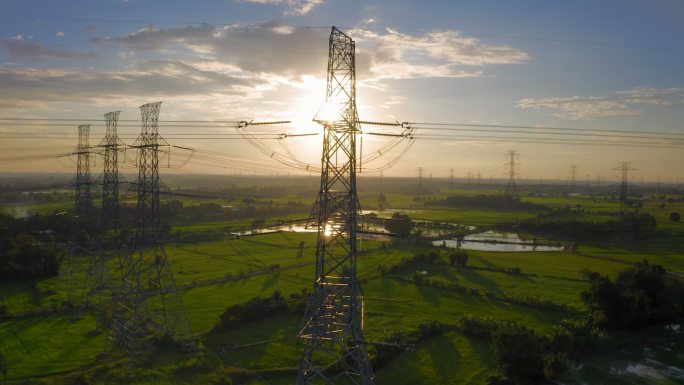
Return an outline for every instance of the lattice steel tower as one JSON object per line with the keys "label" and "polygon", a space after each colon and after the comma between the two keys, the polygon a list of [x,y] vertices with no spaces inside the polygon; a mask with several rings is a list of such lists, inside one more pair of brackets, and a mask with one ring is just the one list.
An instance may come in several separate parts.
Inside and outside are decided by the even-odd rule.
{"label": "lattice steel tower", "polygon": [[90,231],[91,210],[92,206],[91,186],[90,163],[91,149],[89,145],[89,134],[91,125],[78,125],[78,132],[79,140],[75,154],[77,154],[77,172],[75,182],[75,209],[77,236],[77,242],[82,247],[89,248],[89,239],[81,239],[85,235],[89,235]]}
{"label": "lattice steel tower", "polygon": [[618,167],[611,169],[613,170],[620,171],[621,173],[620,196],[620,200],[622,204],[627,203],[628,197],[628,187],[629,171],[634,171],[638,169],[631,167],[631,162],[625,161],[620,162]]}
{"label": "lattice steel tower", "polygon": [[158,120],[161,102],[146,104],[140,107],[142,116],[142,132],[133,147],[138,149],[138,169],[136,218],[131,252],[126,259],[122,276],[122,287],[118,307],[115,311],[113,329],[114,337],[131,357],[142,352],[150,332],[159,335],[168,335],[189,346],[194,345],[190,326],[173,275],[164,246],[164,236],[161,228],[160,211],[159,146],[166,146],[166,142],[158,135]]}
{"label": "lattice steel tower", "polygon": [[105,312],[103,308],[103,295],[105,291],[111,292],[113,285],[112,277],[108,267],[108,262],[114,256],[119,257],[119,272],[120,274],[122,261],[120,256],[119,239],[120,222],[119,213],[119,185],[118,156],[123,144],[119,139],[117,133],[117,124],[120,111],[105,113],[105,137],[97,147],[102,148],[103,164],[102,191],[102,208],[100,213],[96,252],[92,256],[88,272],[86,303],[94,305],[99,311],[98,323],[100,327],[104,326],[105,320]]}
{"label": "lattice steel tower", "polygon": [[296,383],[300,385],[309,384],[373,384],[373,375],[362,330],[362,296],[357,276],[357,229],[360,210],[356,187],[356,136],[360,129],[356,106],[355,69],[355,42],[333,26],[330,36],[326,102],[314,120],[323,125],[324,133],[320,192],[314,210],[318,231],[315,278],[313,290],[299,335],[307,341],[300,363]]}
{"label": "lattice steel tower", "polygon": [[71,230],[71,238],[67,244],[67,250],[60,274],[66,287],[67,295],[67,303],[72,304],[76,304],[74,297],[75,282],[74,276],[80,269],[76,256],[82,254],[84,250],[89,250],[90,246],[90,221],[92,204],[91,189],[90,161],[91,151],[89,144],[89,139],[90,125],[78,125],[78,143],[76,148],[72,155],[77,155],[77,167],[74,182],[75,195],[74,196],[74,219]]}
{"label": "lattice steel tower", "polygon": [[517,196],[517,189],[515,172],[518,164],[516,164],[515,157],[519,155],[515,150],[510,150],[505,154],[510,157],[509,162],[504,165],[509,165],[509,178],[505,190],[505,195],[512,196]]}

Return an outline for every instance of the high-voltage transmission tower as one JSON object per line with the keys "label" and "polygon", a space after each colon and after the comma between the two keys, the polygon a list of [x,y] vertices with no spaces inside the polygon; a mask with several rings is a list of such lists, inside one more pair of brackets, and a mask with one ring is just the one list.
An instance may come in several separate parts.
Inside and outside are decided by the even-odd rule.
{"label": "high-voltage transmission tower", "polygon": [[611,169],[613,170],[621,172],[620,195],[620,202],[624,204],[627,202],[628,196],[628,188],[629,172],[638,170],[632,167],[631,162],[625,161],[620,162],[618,167]]}
{"label": "high-voltage transmission tower", "polygon": [[517,189],[515,172],[518,165],[515,158],[520,154],[513,150],[509,150],[506,154],[509,158],[508,163],[504,164],[509,166],[509,176],[507,184],[505,188],[505,195],[510,196],[517,196]]}
{"label": "high-voltage transmission tower", "polygon": [[418,173],[418,194],[421,194],[422,192],[422,188],[424,172],[426,172],[425,168],[421,167],[418,167],[417,171]]}
{"label": "high-voltage transmission tower", "polygon": [[159,147],[167,145],[158,133],[158,120],[161,102],[145,104],[141,106],[142,122],[142,133],[132,147],[138,149],[137,205],[131,253],[127,255],[122,276],[122,285],[112,327],[115,340],[121,344],[129,356],[135,357],[142,352],[150,332],[159,335],[167,335],[192,348],[194,344],[190,327],[173,275],[164,246],[164,237],[161,226],[160,211]]}
{"label": "high-voltage transmission tower", "polygon": [[576,176],[577,168],[579,168],[575,165],[572,165],[571,168],[571,184],[572,186],[576,186]]}
{"label": "high-voltage transmission tower", "polygon": [[360,209],[356,186],[357,159],[356,138],[360,128],[356,105],[355,68],[355,43],[350,37],[333,27],[330,35],[326,101],[335,110],[334,114],[317,114],[314,120],[323,125],[324,133],[320,192],[314,210],[317,235],[316,269],[313,289],[299,336],[305,340],[305,348],[299,366],[296,383],[300,385],[311,384],[373,384],[373,375],[363,334],[362,315],[362,295],[357,275],[357,231]]}
{"label": "high-voltage transmission tower", "polygon": [[95,307],[99,313],[98,322],[100,327],[104,326],[105,314],[103,307],[103,295],[106,290],[111,293],[113,282],[108,266],[108,262],[114,256],[118,257],[118,273],[121,274],[122,260],[120,254],[119,238],[120,224],[119,210],[120,206],[119,197],[119,182],[118,157],[123,145],[117,134],[117,125],[120,111],[105,113],[105,137],[98,146],[102,150],[103,166],[101,208],[97,238],[97,247],[91,258],[91,262],[88,271],[86,303]]}
{"label": "high-voltage transmission tower", "polygon": [[[86,233],[90,233],[90,226],[92,202],[91,189],[90,161],[91,151],[89,144],[89,135],[91,125],[78,125],[78,146],[76,151],[77,157],[77,172],[75,184],[75,213],[77,220],[77,229]],[[87,247],[88,240],[84,240],[78,239],[81,246]],[[81,244],[81,241],[86,244]]]}
{"label": "high-voltage transmission tower", "polygon": [[89,250],[90,246],[90,236],[91,230],[90,225],[92,204],[91,189],[90,161],[91,151],[89,141],[90,125],[78,125],[78,143],[76,149],[71,155],[77,155],[77,164],[76,175],[74,180],[75,196],[74,220],[71,231],[71,238],[67,245],[66,259],[63,263],[61,275],[66,284],[67,296],[67,302],[71,304],[75,304],[74,293],[75,280],[74,275],[80,270],[76,257],[85,250]]}

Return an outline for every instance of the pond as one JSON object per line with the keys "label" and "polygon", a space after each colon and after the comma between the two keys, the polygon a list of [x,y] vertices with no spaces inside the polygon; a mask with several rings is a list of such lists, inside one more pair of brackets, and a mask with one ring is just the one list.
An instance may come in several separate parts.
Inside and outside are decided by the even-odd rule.
{"label": "pond", "polygon": [[[557,245],[539,245],[532,242],[521,239],[519,235],[515,233],[507,233],[491,231],[487,231],[479,233],[466,235],[460,243],[460,249],[483,251],[510,252],[543,251],[562,251],[564,247]],[[458,248],[458,239],[447,239],[445,240],[439,240],[431,242],[435,246],[445,246],[449,248]]]}

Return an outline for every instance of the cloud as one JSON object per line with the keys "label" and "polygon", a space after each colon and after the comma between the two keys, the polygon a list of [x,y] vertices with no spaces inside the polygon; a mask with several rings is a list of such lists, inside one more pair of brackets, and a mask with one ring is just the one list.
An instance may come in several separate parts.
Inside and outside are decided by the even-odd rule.
{"label": "cloud", "polygon": [[64,32],[60,31],[55,34],[58,37],[64,37],[67,35]]}
{"label": "cloud", "polygon": [[32,59],[66,59],[89,58],[94,58],[95,54],[92,52],[84,53],[68,51],[59,51],[46,48],[41,43],[33,42],[31,37],[25,37],[20,35],[0,39],[0,49],[4,50],[17,57],[22,57]]}
{"label": "cloud", "polygon": [[216,27],[206,24],[181,28],[159,29],[148,27],[124,36],[118,37],[94,38],[92,43],[114,43],[123,45],[131,50],[146,51],[162,51],[172,48],[176,50],[189,50],[194,57],[198,55],[213,60],[234,64],[244,71],[252,73],[268,73],[297,76],[308,74],[324,74],[327,60],[327,39],[328,31],[299,27],[293,27],[273,22],[256,27],[239,25]]}
{"label": "cloud", "polygon": [[458,31],[450,30],[430,32],[415,36],[401,33],[395,30],[389,29],[382,33],[360,28],[348,32],[358,41],[360,59],[367,61],[371,73],[378,78],[400,79],[418,77],[477,77],[483,74],[483,70],[472,70],[473,67],[480,67],[493,64],[513,64],[525,62],[530,57],[524,51],[508,46],[483,44],[477,39],[462,36]]}
{"label": "cloud", "polygon": [[542,98],[529,98],[520,100],[517,105],[519,108],[551,110],[553,116],[571,120],[586,120],[604,117],[637,115],[643,113],[635,107],[639,105],[668,105],[684,103],[684,88],[637,88],[632,90],[618,91],[613,95],[607,96],[593,96],[583,97],[579,96]]}
{"label": "cloud", "polygon": [[105,101],[110,104],[115,100],[138,98],[163,98],[184,96],[229,96],[252,97],[259,94],[254,90],[259,90],[266,82],[256,79],[248,79],[230,71],[212,71],[181,62],[165,61],[144,62],[127,71],[109,72],[94,72],[50,69],[14,68],[0,68],[0,89],[13,89],[12,94],[2,99],[5,105],[25,105],[30,102],[39,105],[55,102],[73,102],[94,103]]}
{"label": "cloud", "polygon": [[[124,36],[92,39],[94,43],[115,43],[125,45],[128,49],[143,50],[188,49],[196,55],[203,55],[215,60],[233,63],[246,72],[298,76],[324,73],[327,60],[327,30],[302,27],[294,27],[275,22],[269,22],[257,27],[236,25],[217,27],[206,24],[181,28],[161,29],[147,27]],[[437,31],[415,36],[403,34],[391,29],[381,33],[359,28],[348,32],[357,42],[357,71],[360,79],[374,81],[386,79],[400,79],[434,77],[476,77],[484,75],[481,67],[493,64],[508,64],[521,63],[528,59],[527,53],[511,46],[482,44],[478,39],[463,37],[457,30]]]}
{"label": "cloud", "polygon": [[253,3],[275,5],[284,5],[288,7],[283,13],[285,16],[292,15],[305,15],[309,13],[313,8],[323,3],[323,0],[244,0],[242,1]]}

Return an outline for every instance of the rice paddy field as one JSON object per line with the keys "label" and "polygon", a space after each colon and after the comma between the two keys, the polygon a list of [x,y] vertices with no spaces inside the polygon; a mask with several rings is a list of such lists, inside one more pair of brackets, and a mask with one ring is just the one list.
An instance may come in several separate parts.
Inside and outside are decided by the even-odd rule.
{"label": "rice paddy field", "polygon": [[[156,349],[142,365],[130,366],[127,357],[109,340],[109,330],[98,330],[94,312],[78,307],[64,309],[65,285],[60,279],[0,282],[0,300],[9,315],[0,319],[0,350],[7,360],[5,384],[292,384],[294,380],[303,344],[296,336],[303,317],[290,313],[277,314],[231,329],[219,327],[219,317],[227,307],[246,302],[255,296],[270,297],[276,290],[287,296],[312,287],[316,246],[316,233],[284,231],[251,236],[233,237],[230,232],[249,227],[252,218],[172,224],[172,230],[201,234],[223,228],[225,233],[207,241],[167,243],[166,250],[195,337],[200,341],[198,352],[191,354],[172,349]],[[663,209],[661,199],[647,199],[640,211],[653,214],[663,235],[652,239],[629,241],[575,240],[572,247],[557,251],[524,251],[502,252],[470,250],[467,268],[452,267],[446,258],[447,250],[424,241],[383,237],[362,240],[358,262],[364,297],[364,323],[366,340],[377,341],[389,331],[414,331],[421,322],[436,320],[449,325],[465,314],[517,321],[541,332],[564,320],[585,318],[587,310],[579,295],[589,286],[582,273],[585,268],[611,277],[642,260],[663,265],[670,273],[684,276],[684,224],[668,220],[669,212],[684,211],[682,200],[668,203]],[[662,325],[628,333],[611,335],[602,347],[575,361],[559,382],[566,384],[684,384],[684,332],[679,325]],[[489,376],[498,373],[490,342],[451,331],[421,341],[375,370],[376,384],[485,384]],[[385,208],[408,214],[412,219],[475,226],[478,231],[538,216],[540,211],[511,211],[425,206],[406,193],[386,193]],[[587,196],[564,197],[523,195],[521,200],[556,208],[582,208],[568,213],[568,217],[599,221],[616,216],[621,209],[618,202]],[[440,258],[434,263],[395,273],[382,273],[379,266],[390,266],[415,255],[438,251]],[[417,270],[435,280],[468,288],[464,293],[416,284],[410,278]],[[424,199],[440,199],[456,194],[494,193],[495,187],[478,189],[441,189],[425,195]],[[564,305],[566,310],[547,310],[509,300],[526,295]],[[264,218],[270,221],[307,217],[309,200],[305,199],[301,211]],[[363,208],[378,211],[378,193],[360,193]],[[74,281],[83,282],[89,257],[83,254]],[[25,208],[41,210],[38,203]],[[293,199],[284,195],[282,201]]]}

